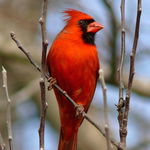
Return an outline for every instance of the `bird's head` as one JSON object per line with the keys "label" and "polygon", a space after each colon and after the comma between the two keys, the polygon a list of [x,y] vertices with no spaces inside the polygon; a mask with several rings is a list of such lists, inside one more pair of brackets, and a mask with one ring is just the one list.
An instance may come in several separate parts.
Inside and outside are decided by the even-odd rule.
{"label": "bird's head", "polygon": [[90,16],[84,13],[77,10],[71,9],[69,9],[63,12],[67,15],[64,16],[68,18],[64,20],[67,21],[67,28],[68,26],[71,27],[73,29],[78,28],[82,34],[80,35],[82,35],[82,39],[83,39],[85,43],[92,44],[94,45],[95,43],[94,44],[95,38],[95,33],[104,28],[104,26],[96,22],[93,18],[93,17]]}

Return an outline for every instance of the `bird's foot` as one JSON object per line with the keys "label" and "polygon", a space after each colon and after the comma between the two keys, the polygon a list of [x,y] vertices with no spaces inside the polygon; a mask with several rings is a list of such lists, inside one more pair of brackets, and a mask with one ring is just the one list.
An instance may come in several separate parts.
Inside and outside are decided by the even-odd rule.
{"label": "bird's foot", "polygon": [[49,77],[48,81],[49,83],[48,90],[51,90],[56,83],[57,83],[56,79],[52,77]]}
{"label": "bird's foot", "polygon": [[121,98],[118,105],[114,105],[118,108],[117,109],[118,112],[122,110],[125,106],[126,101],[122,98]]}
{"label": "bird's foot", "polygon": [[76,108],[75,106],[76,110],[76,117],[80,117],[83,116],[84,108],[81,104],[77,104]]}

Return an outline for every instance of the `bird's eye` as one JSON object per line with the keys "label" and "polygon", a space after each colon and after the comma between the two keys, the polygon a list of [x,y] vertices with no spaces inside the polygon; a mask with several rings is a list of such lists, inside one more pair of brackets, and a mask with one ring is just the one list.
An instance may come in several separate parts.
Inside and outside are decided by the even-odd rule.
{"label": "bird's eye", "polygon": [[83,24],[84,22],[85,21],[81,20],[80,19],[79,24]]}
{"label": "bird's eye", "polygon": [[79,22],[78,23],[83,26],[86,26],[91,23],[94,22],[94,19],[85,19],[83,20],[79,20]]}

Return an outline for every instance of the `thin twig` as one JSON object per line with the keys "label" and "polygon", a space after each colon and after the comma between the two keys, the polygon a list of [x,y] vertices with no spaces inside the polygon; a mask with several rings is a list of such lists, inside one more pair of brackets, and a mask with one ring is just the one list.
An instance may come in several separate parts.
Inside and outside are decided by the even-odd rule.
{"label": "thin twig", "polygon": [[[73,104],[75,108],[78,108],[78,106],[74,101],[67,93],[67,92],[63,90],[56,84],[55,85],[54,83],[53,88],[55,88],[63,95],[68,99],[66,100],[68,100]],[[93,120],[92,122],[92,119],[88,117],[88,116],[83,110],[82,114],[84,118],[88,121],[97,129],[102,133],[100,128],[98,126]],[[117,148],[121,146],[116,142],[116,141],[112,139],[111,141],[113,145],[117,147]],[[15,40],[12,38],[16,44],[20,42],[16,39],[16,38],[15,36]],[[45,76],[47,80],[50,78],[47,74]],[[42,73],[41,69],[40,68],[39,66],[38,69],[39,67],[38,71]],[[27,54],[25,51],[25,54],[23,50],[22,52],[26,55]],[[32,58],[32,62],[34,62],[32,57],[30,57],[31,60]],[[31,63],[35,67],[38,68],[33,64],[35,63]],[[24,49],[22,46],[21,49]],[[105,136],[105,132],[103,135]],[[28,58],[29,60],[29,57],[27,57]],[[30,54],[29,56],[31,56]]]}
{"label": "thin twig", "polygon": [[126,94],[126,98],[125,109],[123,123],[122,130],[123,136],[122,134],[123,138],[122,140],[123,145],[125,148],[126,150],[126,142],[127,132],[128,118],[130,103],[131,92],[132,88],[133,80],[135,72],[135,59],[137,47],[139,37],[140,21],[142,9],[142,0],[138,0],[137,13],[136,24],[134,38],[132,51],[130,57],[130,69],[128,83]]}
{"label": "thin twig", "polygon": [[53,87],[55,88],[63,95],[73,104],[76,109],[78,106],[75,102],[67,93],[67,92],[62,89],[56,84],[54,84]]}
{"label": "thin twig", "polygon": [[47,8],[48,2],[47,0],[43,0],[42,15],[39,20],[39,22],[41,26],[42,42],[42,49],[41,66],[42,67],[41,74],[40,82],[41,98],[41,117],[39,131],[39,138],[40,142],[38,143],[40,143],[39,148],[40,146],[40,150],[44,150],[45,149],[44,146],[44,139],[45,125],[46,113],[47,105],[46,98],[45,81],[45,75],[47,74],[46,71],[47,73],[46,66],[46,58],[48,42],[46,39],[46,22]]}
{"label": "thin twig", "polygon": [[39,22],[41,26],[42,41],[42,57],[41,62],[43,74],[45,74],[47,72],[46,67],[46,56],[47,52],[48,42],[46,38],[46,23],[47,9],[48,1],[47,0],[43,0],[43,1],[42,16],[40,17]]}
{"label": "thin twig", "polygon": [[43,0],[42,14],[41,18],[40,16],[39,22],[41,25],[42,37],[42,41],[45,42],[46,42],[46,22],[47,12],[48,0]]}
{"label": "thin twig", "polygon": [[111,148],[110,135],[109,128],[108,113],[107,98],[107,93],[106,95],[107,89],[104,78],[104,73],[102,69],[100,69],[99,73],[102,86],[103,97],[104,111],[105,125],[105,130],[107,145],[107,150],[111,150]]}
{"label": "thin twig", "polygon": [[21,42],[16,39],[16,36],[14,32],[11,32],[10,35],[13,40],[16,44],[19,49],[24,53],[30,62],[37,70],[41,72],[41,70],[39,66],[33,61],[32,56],[31,56],[29,51],[28,51],[22,46]]}
{"label": "thin twig", "polygon": [[11,116],[11,100],[9,96],[7,84],[7,72],[4,67],[2,67],[2,71],[3,83],[3,87],[5,91],[7,102],[7,125],[8,137],[9,149],[12,150],[13,150],[13,146],[12,142],[13,138],[12,135],[12,131]]}
{"label": "thin twig", "polygon": [[5,144],[2,137],[1,132],[0,133],[0,150],[5,150]]}
{"label": "thin twig", "polygon": [[121,0],[120,11],[121,9],[121,53],[119,66],[118,70],[119,82],[119,99],[117,107],[118,115],[119,128],[120,136],[120,143],[124,142],[123,141],[122,130],[122,126],[124,114],[124,99],[123,92],[124,88],[123,77],[123,68],[125,53],[125,40],[126,36],[125,38],[126,33],[125,28],[125,0]]}
{"label": "thin twig", "polygon": [[119,100],[123,99],[123,91],[124,87],[123,78],[123,68],[125,53],[125,40],[126,36],[125,23],[125,0],[121,0],[121,7],[120,5],[121,13],[121,56],[119,70],[118,69],[119,73],[119,86],[120,84],[119,88],[120,86],[119,93]]}
{"label": "thin twig", "polygon": [[47,107],[48,106],[46,101],[45,92],[45,84],[43,78],[40,78],[40,83],[41,97],[41,118],[40,123],[39,134],[40,146],[40,150],[44,150],[44,138],[45,124],[46,113]]}

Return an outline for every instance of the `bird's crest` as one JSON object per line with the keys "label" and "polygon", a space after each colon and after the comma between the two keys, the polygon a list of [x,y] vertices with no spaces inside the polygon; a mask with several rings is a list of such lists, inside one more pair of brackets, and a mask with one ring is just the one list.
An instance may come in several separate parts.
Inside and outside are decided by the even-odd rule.
{"label": "bird's crest", "polygon": [[75,20],[74,21],[82,19],[92,19],[92,17],[80,11],[73,9],[67,9],[64,11],[63,12],[65,15],[64,14],[65,20],[63,20],[68,22],[71,21]]}

